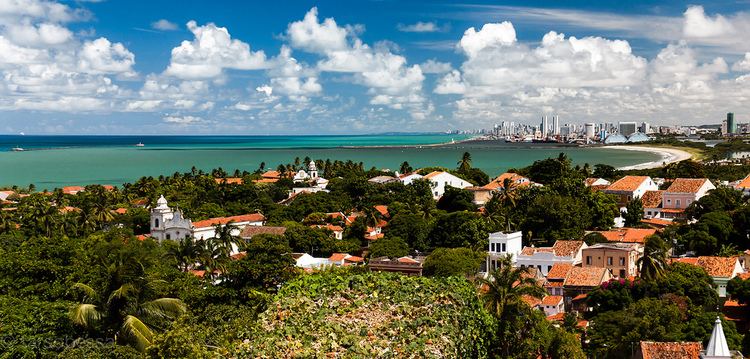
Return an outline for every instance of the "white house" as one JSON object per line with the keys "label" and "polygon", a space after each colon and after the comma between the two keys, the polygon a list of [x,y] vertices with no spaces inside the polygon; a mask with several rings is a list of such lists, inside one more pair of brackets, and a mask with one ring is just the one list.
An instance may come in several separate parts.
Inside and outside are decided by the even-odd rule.
{"label": "white house", "polygon": [[166,240],[179,240],[183,238],[192,237],[199,240],[213,238],[216,236],[215,227],[217,225],[224,226],[231,222],[235,228],[231,233],[238,237],[245,226],[262,226],[266,218],[262,214],[258,213],[227,217],[210,218],[206,220],[194,222],[187,218],[185,218],[180,210],[170,208],[166,199],[162,195],[157,202],[157,206],[151,209],[150,230],[151,237],[159,241]]}
{"label": "white house", "polygon": [[559,295],[548,295],[544,297],[539,305],[540,309],[542,309],[547,317],[553,316],[565,312],[564,307],[564,300],[563,296]]}
{"label": "white house", "polygon": [[518,231],[510,233],[499,232],[489,233],[489,248],[486,259],[486,268],[489,270],[494,270],[498,268],[498,260],[503,256],[510,255],[514,264],[522,250],[522,232]]}
{"label": "white house", "polygon": [[473,186],[470,182],[464,180],[449,173],[441,171],[434,171],[424,176],[424,178],[429,180],[431,184],[433,196],[435,199],[439,199],[445,192],[445,187],[449,186],[462,189]]}
{"label": "white house", "polygon": [[561,263],[567,263],[575,266],[581,263],[581,253],[583,248],[587,248],[587,246],[583,241],[557,240],[552,247],[524,247],[519,255],[515,265],[521,268],[530,267],[537,268],[546,277],[554,264]]}
{"label": "white house", "polygon": [[605,179],[601,178],[586,178],[584,182],[585,186],[589,187],[600,186],[607,186],[611,185],[611,182]]}
{"label": "white house", "polygon": [[405,185],[410,185],[413,181],[418,180],[423,178],[423,176],[415,172],[412,172],[414,173],[398,175],[398,180]]}

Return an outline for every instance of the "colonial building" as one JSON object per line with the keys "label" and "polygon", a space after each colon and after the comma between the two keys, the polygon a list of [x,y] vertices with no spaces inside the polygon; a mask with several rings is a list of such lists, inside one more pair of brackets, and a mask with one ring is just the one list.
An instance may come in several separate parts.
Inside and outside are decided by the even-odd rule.
{"label": "colonial building", "polygon": [[501,232],[489,233],[489,246],[486,261],[486,267],[487,271],[493,271],[497,269],[499,259],[503,256],[509,255],[514,264],[522,250],[522,234],[519,230],[518,232],[507,233]]}
{"label": "colonial building", "polygon": [[637,243],[632,243],[615,242],[611,243],[599,243],[588,247],[582,250],[582,267],[603,267],[610,270],[612,274],[621,278],[625,278],[638,275],[638,268],[636,263],[643,254],[643,246]]}
{"label": "colonial building", "polygon": [[166,199],[162,195],[157,202],[157,206],[151,209],[150,232],[150,236],[159,241],[166,240],[179,240],[183,238],[192,237],[199,240],[212,238],[216,237],[215,226],[219,225],[223,227],[231,222],[235,228],[232,234],[238,237],[245,226],[262,226],[266,218],[260,213],[226,217],[211,218],[203,221],[193,222],[189,219],[184,217],[181,210],[170,208]]}
{"label": "colonial building", "polygon": [[684,211],[690,204],[706,195],[709,191],[716,188],[708,179],[680,178],[676,178],[663,194],[662,203],[662,218],[684,218]]}
{"label": "colonial building", "polygon": [[549,272],[555,263],[567,263],[573,265],[581,264],[581,250],[588,246],[582,241],[557,240],[552,247],[524,247],[518,257],[516,265],[520,267],[530,267],[537,268],[545,277]]}
{"label": "colonial building", "polygon": [[[612,277],[611,273],[608,268],[600,267],[577,267],[573,266],[570,270],[564,282],[563,288],[565,301],[566,306],[571,307],[579,311],[585,311],[585,299],[587,294],[600,286],[604,282],[609,281]],[[575,305],[574,302],[580,303],[580,305]]]}
{"label": "colonial building", "polygon": [[729,281],[736,276],[744,272],[743,268],[740,264],[738,257],[698,256],[700,257],[689,257],[679,258],[672,260],[675,262],[685,263],[701,267],[712,277],[714,283],[717,287],[716,290],[719,296],[723,298],[726,297],[726,288]]}

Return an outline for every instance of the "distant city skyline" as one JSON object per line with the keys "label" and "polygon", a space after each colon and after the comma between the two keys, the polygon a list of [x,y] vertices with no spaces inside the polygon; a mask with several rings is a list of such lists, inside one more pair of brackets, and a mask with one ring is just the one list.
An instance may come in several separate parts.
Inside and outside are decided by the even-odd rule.
{"label": "distant city skyline", "polygon": [[267,3],[253,2],[217,3],[13,0],[0,1],[0,134],[351,134],[489,129],[501,121],[537,126],[546,114],[553,134],[566,124],[648,122],[651,126],[721,124],[730,111],[737,123],[747,123],[750,113],[750,44],[744,35],[750,32],[748,5],[730,1],[664,3],[603,1],[537,2],[533,8],[523,1],[456,3],[448,1],[359,1],[342,5],[336,1]]}

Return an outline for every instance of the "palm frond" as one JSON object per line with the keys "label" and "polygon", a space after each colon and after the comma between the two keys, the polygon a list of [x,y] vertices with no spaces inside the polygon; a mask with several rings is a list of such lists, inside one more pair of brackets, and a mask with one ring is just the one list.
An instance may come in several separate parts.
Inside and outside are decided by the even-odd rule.
{"label": "palm frond", "polygon": [[111,303],[113,300],[117,299],[121,299],[126,297],[131,293],[135,291],[135,287],[131,284],[127,283],[129,284],[124,284],[117,289],[112,292],[109,297],[107,303]]}
{"label": "palm frond", "polygon": [[76,324],[86,327],[90,327],[92,326],[101,319],[102,315],[98,310],[96,305],[83,303],[77,305],[70,310],[69,315],[70,319]]}
{"label": "palm frond", "polygon": [[93,301],[97,299],[98,295],[94,289],[90,286],[83,283],[78,282],[74,284],[73,283],[72,289],[79,290],[84,294],[84,301]]}
{"label": "palm frond", "polygon": [[186,306],[181,300],[174,298],[160,298],[142,304],[141,309],[143,312],[149,316],[163,318],[173,318],[186,312]]}
{"label": "palm frond", "polygon": [[151,329],[135,316],[127,315],[122,326],[122,332],[124,336],[132,340],[135,347],[140,351],[144,351],[147,347],[151,345],[154,335]]}

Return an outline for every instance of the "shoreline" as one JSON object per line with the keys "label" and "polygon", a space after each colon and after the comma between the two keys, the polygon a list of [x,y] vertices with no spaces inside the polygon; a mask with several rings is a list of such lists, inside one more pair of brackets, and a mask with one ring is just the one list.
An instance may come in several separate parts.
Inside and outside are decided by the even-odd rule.
{"label": "shoreline", "polygon": [[661,160],[646,162],[629,166],[623,166],[616,169],[620,170],[632,170],[651,169],[661,167],[669,164],[686,160],[693,158],[693,154],[678,148],[670,147],[642,146],[623,146],[620,145],[616,146],[607,146],[601,148],[610,148],[623,150],[647,152],[661,155]]}

